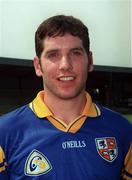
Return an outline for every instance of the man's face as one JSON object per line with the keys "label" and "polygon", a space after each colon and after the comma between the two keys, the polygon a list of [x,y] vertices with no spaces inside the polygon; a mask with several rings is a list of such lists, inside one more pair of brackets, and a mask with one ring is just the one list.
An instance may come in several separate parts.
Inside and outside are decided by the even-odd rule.
{"label": "man's face", "polygon": [[40,63],[39,65],[39,60],[36,56],[34,59],[34,64],[37,76],[42,76],[44,85],[44,89],[47,94],[63,99],[71,99],[78,96],[79,95],[85,91],[86,80],[87,78],[88,70],[91,70],[93,66],[91,53],[87,54],[82,44],[82,40],[79,37],[70,35],[71,34],[65,34],[64,36],[48,37],[45,38],[44,43],[44,48],[40,58]]}

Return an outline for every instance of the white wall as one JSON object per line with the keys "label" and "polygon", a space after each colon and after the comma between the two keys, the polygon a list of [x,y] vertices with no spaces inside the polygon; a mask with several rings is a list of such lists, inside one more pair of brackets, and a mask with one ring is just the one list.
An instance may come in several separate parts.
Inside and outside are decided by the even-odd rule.
{"label": "white wall", "polygon": [[2,38],[0,48],[0,56],[5,57],[11,57],[25,59],[31,59],[35,56],[34,47],[34,33],[37,27],[41,21],[50,16],[58,14],[62,14],[72,15],[77,17],[83,20],[83,21],[89,28],[91,39],[91,49],[94,55],[94,64],[99,65],[104,65],[121,66],[130,67],[131,61],[131,43],[130,39],[131,35],[130,28],[130,6],[130,0],[1,0],[0,3],[2,11],[2,16],[0,16],[0,24],[2,21],[2,29],[0,32],[2,34]]}
{"label": "white wall", "polygon": [[131,1],[131,68],[132,66],[132,0]]}

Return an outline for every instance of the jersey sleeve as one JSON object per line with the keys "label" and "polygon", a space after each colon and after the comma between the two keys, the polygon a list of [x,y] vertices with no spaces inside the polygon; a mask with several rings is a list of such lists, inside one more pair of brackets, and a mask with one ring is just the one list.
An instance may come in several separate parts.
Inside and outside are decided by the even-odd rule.
{"label": "jersey sleeve", "polygon": [[8,180],[7,171],[6,172],[7,165],[6,161],[5,154],[1,146],[0,147],[0,180]]}
{"label": "jersey sleeve", "polygon": [[124,166],[122,176],[124,180],[132,180],[132,143],[127,154],[124,162]]}

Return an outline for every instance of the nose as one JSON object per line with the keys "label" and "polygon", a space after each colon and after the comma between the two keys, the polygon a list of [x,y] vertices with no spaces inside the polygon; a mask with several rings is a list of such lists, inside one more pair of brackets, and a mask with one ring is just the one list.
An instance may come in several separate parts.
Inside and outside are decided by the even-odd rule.
{"label": "nose", "polygon": [[59,69],[65,71],[72,70],[73,69],[72,62],[70,58],[71,57],[69,57],[65,55],[65,56],[62,57],[59,64]]}

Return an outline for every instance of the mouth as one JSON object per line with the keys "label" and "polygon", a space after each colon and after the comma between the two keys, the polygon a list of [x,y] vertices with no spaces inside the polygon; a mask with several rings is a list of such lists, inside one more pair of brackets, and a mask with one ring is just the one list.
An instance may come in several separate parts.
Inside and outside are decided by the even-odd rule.
{"label": "mouth", "polygon": [[61,81],[71,81],[75,79],[75,77],[71,76],[62,76],[64,77],[59,77],[58,80]]}

